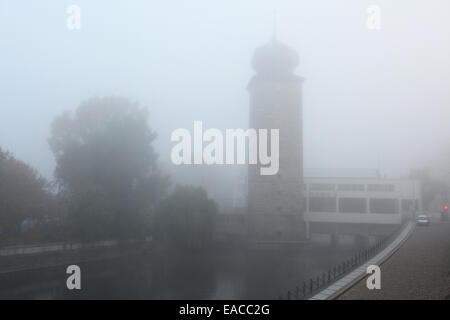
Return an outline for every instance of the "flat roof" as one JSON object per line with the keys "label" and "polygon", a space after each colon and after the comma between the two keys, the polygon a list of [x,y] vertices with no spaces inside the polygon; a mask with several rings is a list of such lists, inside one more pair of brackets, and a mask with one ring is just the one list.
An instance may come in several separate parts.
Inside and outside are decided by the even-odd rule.
{"label": "flat roof", "polygon": [[304,168],[303,172],[304,178],[367,178],[380,178],[379,169],[363,168]]}

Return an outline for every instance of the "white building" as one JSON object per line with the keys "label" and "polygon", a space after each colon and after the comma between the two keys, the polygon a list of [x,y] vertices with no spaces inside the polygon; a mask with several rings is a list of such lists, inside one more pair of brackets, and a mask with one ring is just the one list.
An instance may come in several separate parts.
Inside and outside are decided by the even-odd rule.
{"label": "white building", "polygon": [[370,177],[328,177],[312,176],[304,178],[304,193],[306,201],[305,219],[308,237],[312,223],[316,226],[323,223],[332,224],[375,225],[399,225],[402,220],[415,211],[421,211],[422,205],[420,183],[414,180],[402,179],[391,179],[381,178],[374,175]]}

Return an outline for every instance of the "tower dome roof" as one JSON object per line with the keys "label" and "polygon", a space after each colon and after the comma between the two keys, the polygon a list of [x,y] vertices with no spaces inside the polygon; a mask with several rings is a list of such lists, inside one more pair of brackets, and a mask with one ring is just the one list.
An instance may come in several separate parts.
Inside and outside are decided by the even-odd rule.
{"label": "tower dome roof", "polygon": [[293,73],[294,69],[298,66],[299,62],[298,54],[295,50],[275,39],[269,42],[269,43],[259,47],[256,49],[252,61],[253,68],[258,74],[265,75],[288,75]]}

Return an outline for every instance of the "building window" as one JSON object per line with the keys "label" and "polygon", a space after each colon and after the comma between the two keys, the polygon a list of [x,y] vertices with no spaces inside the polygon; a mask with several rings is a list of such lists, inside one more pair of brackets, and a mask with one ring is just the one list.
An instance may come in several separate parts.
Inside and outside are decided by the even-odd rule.
{"label": "building window", "polygon": [[310,212],[336,212],[336,198],[324,197],[311,197],[309,200],[309,208]]}
{"label": "building window", "polygon": [[313,183],[315,184],[310,184],[310,190],[315,191],[334,191],[334,184],[325,184]]}
{"label": "building window", "polygon": [[370,204],[370,213],[381,214],[397,214],[398,212],[398,203],[397,199],[371,199],[369,200]]}
{"label": "building window", "polygon": [[368,187],[368,191],[374,191],[387,192],[391,192],[395,191],[395,186],[392,184],[369,184]]}
{"label": "building window", "polygon": [[364,191],[364,185],[362,184],[339,184],[338,186],[338,190],[341,191]]}
{"label": "building window", "polygon": [[366,213],[366,199],[362,198],[340,198],[339,201],[339,212],[352,213]]}

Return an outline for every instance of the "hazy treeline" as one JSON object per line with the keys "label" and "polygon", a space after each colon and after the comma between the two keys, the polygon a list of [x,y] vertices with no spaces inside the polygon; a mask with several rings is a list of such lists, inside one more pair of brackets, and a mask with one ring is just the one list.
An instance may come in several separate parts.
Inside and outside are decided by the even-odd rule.
{"label": "hazy treeline", "polygon": [[147,109],[120,97],[91,98],[84,102],[73,112],[66,112],[56,117],[52,122],[48,142],[56,161],[55,178],[53,182],[46,181],[38,172],[6,151],[0,149],[0,245],[30,242],[63,241],[91,241],[105,239],[142,239],[150,235],[158,240],[184,247],[201,247],[209,243],[212,235],[213,216],[217,211],[216,203],[209,199],[204,189],[188,186],[178,186],[170,193],[170,178],[158,168],[158,155],[151,146],[157,134],[149,128]]}

